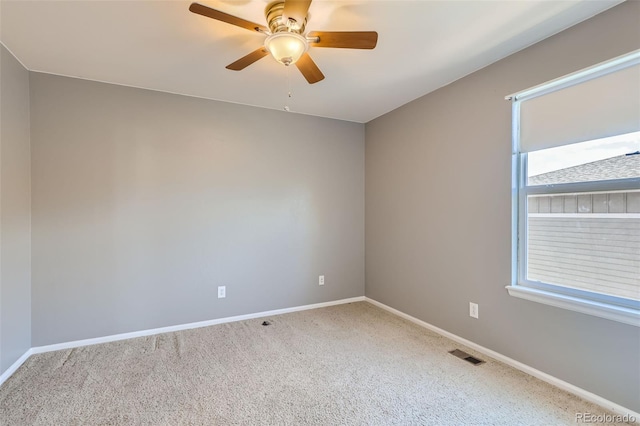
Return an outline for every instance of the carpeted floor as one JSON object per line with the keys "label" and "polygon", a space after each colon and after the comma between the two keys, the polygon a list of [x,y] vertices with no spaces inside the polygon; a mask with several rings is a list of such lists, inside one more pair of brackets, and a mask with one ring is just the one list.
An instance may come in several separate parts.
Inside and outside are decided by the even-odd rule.
{"label": "carpeted floor", "polygon": [[[454,342],[363,302],[269,317],[271,325],[262,327],[263,318],[86,347],[34,355],[0,388],[0,425],[12,425],[306,425],[574,425],[577,412],[608,413],[602,409],[534,378],[458,345]],[[456,347],[488,361],[477,367],[449,354]]]}

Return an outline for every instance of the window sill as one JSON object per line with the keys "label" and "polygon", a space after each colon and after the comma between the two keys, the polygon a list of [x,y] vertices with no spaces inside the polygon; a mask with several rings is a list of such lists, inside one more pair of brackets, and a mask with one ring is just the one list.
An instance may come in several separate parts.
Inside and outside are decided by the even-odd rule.
{"label": "window sill", "polygon": [[640,327],[640,312],[637,310],[586,300],[522,286],[507,286],[508,295],[540,303],[565,309],[599,317],[639,327]]}

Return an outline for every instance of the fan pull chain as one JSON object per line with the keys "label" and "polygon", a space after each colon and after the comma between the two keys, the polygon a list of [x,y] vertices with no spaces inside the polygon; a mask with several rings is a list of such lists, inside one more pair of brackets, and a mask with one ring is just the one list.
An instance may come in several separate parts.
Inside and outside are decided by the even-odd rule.
{"label": "fan pull chain", "polygon": [[288,112],[290,111],[289,102],[292,97],[291,88],[289,65],[286,68],[287,94],[287,98],[285,102],[284,110]]}

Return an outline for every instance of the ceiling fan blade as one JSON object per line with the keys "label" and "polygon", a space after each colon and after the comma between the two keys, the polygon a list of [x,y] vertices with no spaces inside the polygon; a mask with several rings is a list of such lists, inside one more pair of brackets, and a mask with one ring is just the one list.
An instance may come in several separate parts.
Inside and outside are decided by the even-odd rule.
{"label": "ceiling fan blade", "polygon": [[295,64],[300,71],[308,82],[309,84],[313,84],[319,82],[325,78],[323,74],[311,58],[308,53],[304,53],[295,63]]}
{"label": "ceiling fan blade", "polygon": [[227,23],[253,31],[263,32],[267,32],[268,30],[265,26],[254,23],[208,7],[198,3],[192,3],[188,9],[192,12],[207,17]]}
{"label": "ceiling fan blade", "polygon": [[261,47],[252,52],[236,61],[226,66],[226,68],[231,70],[238,71],[243,70],[243,69],[269,54],[265,47]]}
{"label": "ceiling fan blade", "polygon": [[286,18],[290,18],[294,19],[301,27],[304,23],[307,16],[309,7],[311,3],[311,0],[285,0],[283,14]]}
{"label": "ceiling fan blade", "polygon": [[311,32],[306,36],[309,38],[317,38],[317,41],[310,41],[311,46],[317,47],[340,48],[363,49],[372,49],[376,47],[378,37],[378,33],[374,31],[339,32],[320,31]]}

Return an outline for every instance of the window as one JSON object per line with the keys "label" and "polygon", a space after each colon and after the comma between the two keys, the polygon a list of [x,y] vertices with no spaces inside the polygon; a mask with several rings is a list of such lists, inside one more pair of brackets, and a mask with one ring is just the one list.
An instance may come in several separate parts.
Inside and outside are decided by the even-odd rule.
{"label": "window", "polygon": [[513,273],[509,293],[513,296],[640,326],[640,50],[510,96],[513,104]]}

